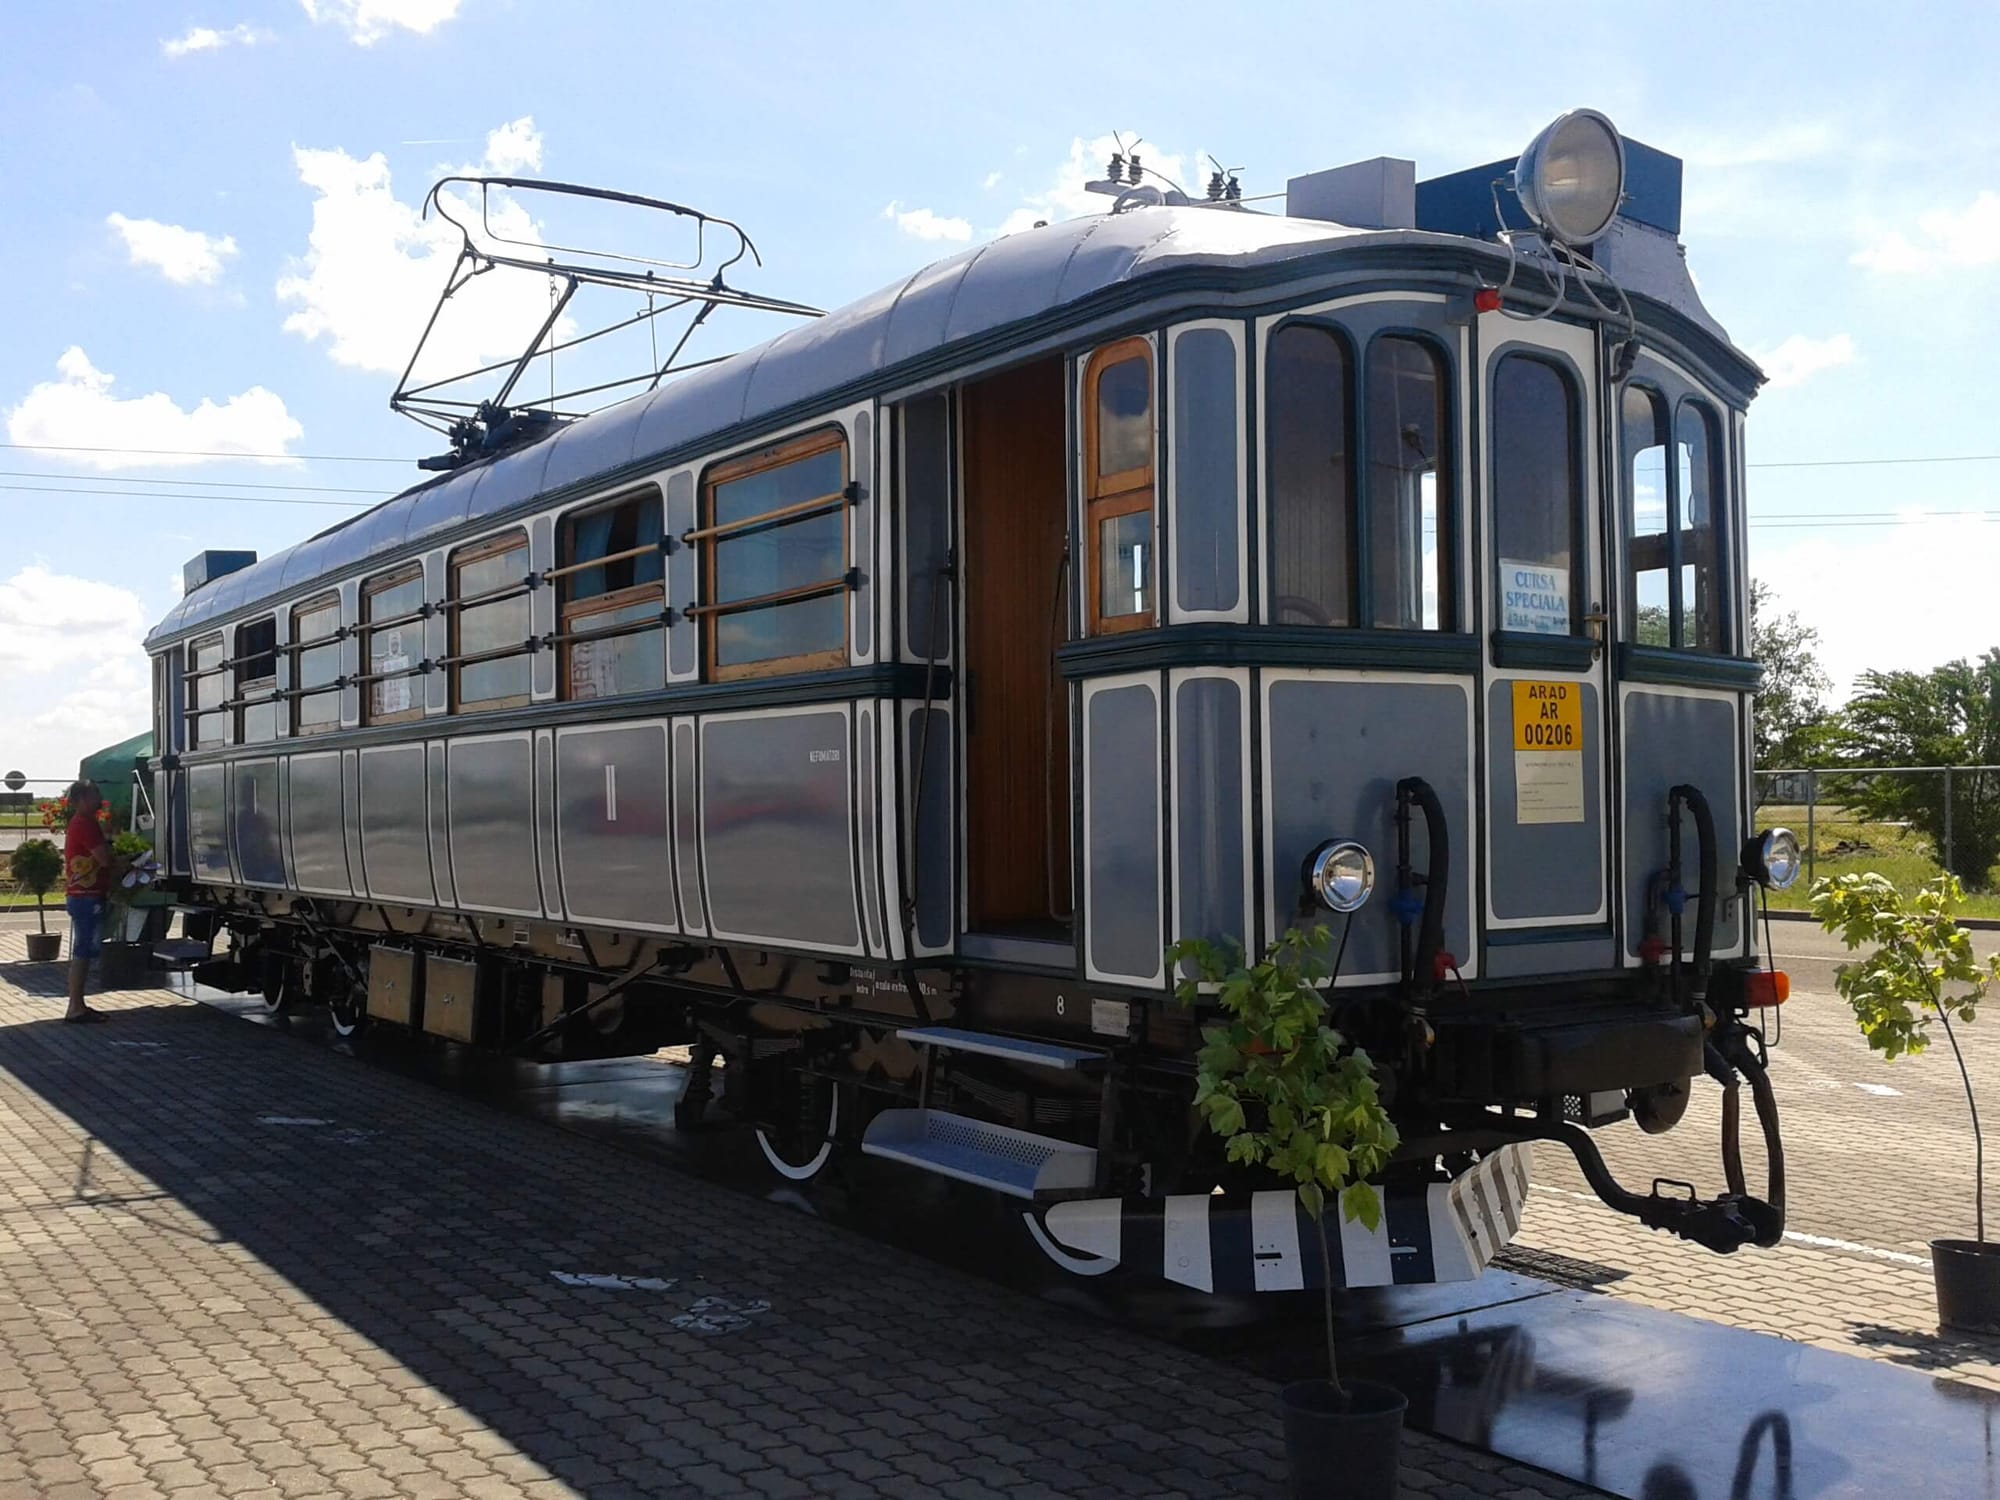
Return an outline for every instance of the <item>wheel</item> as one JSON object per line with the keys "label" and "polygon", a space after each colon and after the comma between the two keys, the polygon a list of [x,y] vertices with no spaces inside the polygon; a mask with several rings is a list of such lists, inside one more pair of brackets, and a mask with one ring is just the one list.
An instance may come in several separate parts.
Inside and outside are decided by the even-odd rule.
{"label": "wheel", "polygon": [[301,977],[296,967],[281,956],[271,955],[264,960],[261,995],[265,1012],[271,1015],[284,1015],[292,1009],[301,987]]}
{"label": "wheel", "polygon": [[784,1088],[785,1102],[792,1107],[784,1113],[792,1123],[778,1130],[760,1126],[754,1131],[760,1149],[773,1170],[790,1181],[807,1182],[818,1176],[831,1157],[839,1119],[839,1090],[830,1080],[788,1071]]}
{"label": "wheel", "polygon": [[343,977],[331,990],[327,1003],[329,1019],[335,1033],[344,1038],[352,1037],[363,1029],[368,1019],[366,1005],[367,997],[365,985],[359,981],[349,981]]}

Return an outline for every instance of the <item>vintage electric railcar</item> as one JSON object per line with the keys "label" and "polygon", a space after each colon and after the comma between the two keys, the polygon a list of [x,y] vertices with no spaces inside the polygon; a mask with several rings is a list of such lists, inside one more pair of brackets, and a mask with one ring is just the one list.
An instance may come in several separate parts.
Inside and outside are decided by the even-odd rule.
{"label": "vintage electric railcar", "polygon": [[[1776,1120],[1755,1018],[1779,988],[1756,958],[1755,885],[1786,878],[1787,836],[1751,834],[1743,415],[1761,376],[1701,305],[1677,242],[1681,164],[1581,113],[1556,123],[1525,159],[1417,183],[1411,163],[1380,160],[1292,181],[1284,215],[1126,186],[1110,212],[1000,237],[769,342],[576,422],[548,422],[274,558],[207,553],[182,603],[153,631],[164,858],[188,902],[223,938],[205,978],[328,1005],[339,1029],[392,1026],[544,1059],[694,1046],[683,1122],[711,1113],[752,1126],[774,1170],[800,1181],[855,1150],[1016,1196],[1043,1251],[1076,1272],[1127,1265],[1207,1289],[1316,1285],[1291,1193],[1226,1166],[1190,1108],[1199,1016],[1175,1004],[1164,948],[1185,934],[1263,941],[1358,901],[1334,995],[1337,1020],[1377,1058],[1402,1136],[1379,1229],[1342,1225],[1335,1274],[1351,1286],[1472,1277],[1518,1224],[1530,1141],[1565,1145],[1613,1206],[1719,1250],[1775,1241],[1783,1218]],[[1624,1118],[1667,1129],[1704,1071],[1726,1086],[1725,1192],[1626,1191],[1605,1171],[1588,1129]],[[1749,1080],[1772,1161],[1771,1191],[1748,1194],[1735,1141],[1738,1080]]]}

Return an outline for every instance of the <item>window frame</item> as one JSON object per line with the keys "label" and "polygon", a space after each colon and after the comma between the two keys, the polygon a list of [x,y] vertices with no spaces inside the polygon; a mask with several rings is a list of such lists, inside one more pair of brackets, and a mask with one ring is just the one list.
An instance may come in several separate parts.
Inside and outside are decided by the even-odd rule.
{"label": "window frame", "polygon": [[[192,752],[229,746],[233,727],[233,716],[227,706],[228,688],[225,683],[223,704],[205,706],[201,704],[201,682],[233,671],[227,652],[226,635],[220,628],[184,642],[182,666],[184,731],[188,750]],[[204,717],[214,717],[221,726],[217,738],[201,739],[200,726]],[[205,667],[199,663],[200,652],[212,646],[217,654],[215,662]]]}
{"label": "window frame", "polygon": [[[309,724],[302,722],[301,709],[306,698],[338,693],[345,687],[345,677],[341,669],[339,646],[347,634],[342,619],[340,592],[336,589],[292,604],[289,615],[290,639],[278,649],[290,662],[290,679],[286,696],[289,706],[287,718],[290,736],[297,737],[336,732],[343,726],[337,696],[335,714],[331,722]],[[333,681],[324,687],[308,688],[303,682],[303,662],[307,651],[334,648],[336,665]],[[335,623],[331,634],[304,639],[299,634],[301,617],[322,612],[332,609]]]}
{"label": "window frame", "polygon": [[[466,668],[530,654],[528,642],[534,639],[532,589],[527,581],[532,571],[531,541],[526,527],[516,526],[464,544],[446,553],[444,568],[444,596],[440,603],[447,615],[446,663],[448,671],[447,709],[450,714],[497,712],[530,705],[533,700],[533,673],[531,660],[526,691],[466,701],[461,687]],[[476,654],[479,661],[461,661],[461,627],[467,609],[508,602],[517,595],[528,602],[528,631],[519,646]],[[504,584],[468,598],[459,597],[458,578],[463,569],[515,551],[521,552],[524,565],[521,580]]]}
{"label": "window frame", "polygon": [[[1143,334],[1113,341],[1090,352],[1085,361],[1081,380],[1083,449],[1083,527],[1085,532],[1087,636],[1108,635],[1155,627],[1159,617],[1166,572],[1161,555],[1157,500],[1160,450],[1160,392],[1158,364],[1152,340]],[[1148,394],[1147,463],[1108,475],[1099,475],[1098,391],[1103,374],[1136,358],[1144,361]],[[1101,611],[1101,523],[1143,511],[1150,517],[1151,572],[1147,610],[1106,617]]]}
{"label": "window frame", "polygon": [[[1672,626],[1670,637],[1676,650],[1698,654],[1728,656],[1735,648],[1729,557],[1730,517],[1724,430],[1718,411],[1710,401],[1686,392],[1672,403],[1669,422],[1670,516],[1670,598]],[[1680,477],[1681,418],[1690,411],[1703,427],[1707,450],[1707,481],[1712,522],[1718,641],[1714,650],[1686,640],[1689,602],[1681,597],[1681,584],[1687,564],[1683,539],[1692,528],[1687,526]]]}
{"label": "window frame", "polygon": [[[279,662],[283,652],[277,640],[277,616],[274,612],[238,621],[230,630],[231,648],[234,654],[225,664],[230,670],[230,696],[234,725],[234,744],[268,743],[278,738],[278,706],[282,700],[277,697]],[[251,709],[270,706],[272,720],[270,733],[253,739],[248,732],[248,716]],[[268,650],[247,654],[244,644],[244,633],[265,626],[269,627],[272,641]],[[251,663],[268,658],[270,666],[269,674],[246,678],[244,671]]]}
{"label": "window frame", "polygon": [[[1430,635],[1454,634],[1464,629],[1458,544],[1461,528],[1459,512],[1457,368],[1444,341],[1426,329],[1390,325],[1372,331],[1350,368],[1350,479],[1355,537],[1355,627],[1359,629],[1417,631]],[[1372,365],[1378,346],[1386,342],[1406,343],[1425,351],[1433,360],[1439,397],[1437,420],[1438,452],[1434,460],[1437,494],[1438,626],[1377,625],[1374,575],[1372,418],[1375,387]]]}
{"label": "window frame", "polygon": [[[1358,430],[1362,408],[1362,346],[1348,327],[1333,318],[1313,315],[1286,318],[1270,329],[1264,340],[1259,407],[1262,430],[1257,434],[1262,458],[1261,527],[1264,556],[1264,613],[1272,623],[1303,630],[1350,630],[1362,628],[1362,555],[1360,526],[1361,456]],[[1278,487],[1273,473],[1278,446],[1273,436],[1269,391],[1275,388],[1271,370],[1280,339],[1296,331],[1309,331],[1327,338],[1340,353],[1342,364],[1341,414],[1344,434],[1343,455],[1345,506],[1347,618],[1324,625],[1307,622],[1277,622],[1275,602],[1279,599],[1273,506]]]}
{"label": "window frame", "polygon": [[[610,697],[665,688],[668,674],[665,636],[670,623],[666,603],[666,498],[658,484],[647,484],[604,499],[577,506],[557,516],[555,532],[558,565],[542,576],[556,584],[557,697],[562,701],[582,701],[573,696],[570,678],[572,649],[580,639],[617,639],[657,631],[661,634],[662,673],[660,683],[624,689]],[[574,555],[576,524],[590,517],[630,505],[643,508],[649,499],[657,506],[660,535],[629,550],[579,562]],[[592,568],[609,566],[607,558],[637,560],[650,550],[660,559],[658,579],[606,592],[579,602],[570,598],[575,579]],[[573,622],[645,602],[650,598],[660,602],[659,617],[649,623],[634,623],[606,632],[586,632],[578,637]]]}
{"label": "window frame", "polygon": [[[708,465],[701,472],[697,498],[699,525],[680,535],[681,543],[701,547],[701,601],[684,612],[701,622],[703,681],[718,682],[839,668],[848,665],[852,639],[852,612],[847,603],[856,581],[851,556],[854,487],[852,447],[845,426],[835,421]],[[825,513],[840,516],[842,573],[828,581],[724,603],[716,600],[719,547],[734,539],[814,519]],[[750,662],[723,664],[718,659],[718,618],[803,602],[835,594],[841,599],[839,645]],[[841,455],[841,486],[833,493],[718,525],[714,520],[715,491],[719,486],[806,460],[832,450]]]}
{"label": "window frame", "polygon": [[[1673,404],[1661,387],[1649,380],[1631,379],[1619,391],[1619,458],[1622,494],[1620,550],[1622,569],[1621,638],[1639,645],[1639,571],[1635,566],[1635,545],[1641,537],[1637,530],[1637,457],[1654,446],[1661,450],[1662,532],[1655,534],[1665,546],[1660,566],[1666,577],[1668,624],[1667,643],[1648,649],[1672,649],[1677,636],[1675,624],[1677,590],[1674,583],[1673,556],[1678,547],[1675,538]],[[1630,448],[1631,428],[1625,413],[1625,402],[1635,393],[1643,393],[1651,403],[1653,442],[1645,448]]]}
{"label": "window frame", "polygon": [[[359,642],[360,690],[359,723],[364,726],[400,724],[420,720],[425,712],[422,693],[413,691],[410,708],[381,712],[373,711],[372,704],[377,679],[373,664],[373,637],[378,630],[429,618],[423,601],[416,610],[378,622],[370,618],[373,598],[412,581],[423,583],[425,575],[421,559],[413,559],[362,579],[358,587],[357,622],[355,633]],[[421,680],[425,674],[413,665],[404,675]]]}
{"label": "window frame", "polygon": [[1586,619],[1592,568],[1586,420],[1588,411],[1583,373],[1561,350],[1534,344],[1503,346],[1491,362],[1487,394],[1487,472],[1484,477],[1488,520],[1486,572],[1492,595],[1496,631],[1506,631],[1498,612],[1503,592],[1500,576],[1503,557],[1500,538],[1496,416],[1501,373],[1514,360],[1542,365],[1560,380],[1566,397],[1570,431],[1568,448],[1571,542],[1569,629],[1567,635],[1547,638],[1596,642]]}

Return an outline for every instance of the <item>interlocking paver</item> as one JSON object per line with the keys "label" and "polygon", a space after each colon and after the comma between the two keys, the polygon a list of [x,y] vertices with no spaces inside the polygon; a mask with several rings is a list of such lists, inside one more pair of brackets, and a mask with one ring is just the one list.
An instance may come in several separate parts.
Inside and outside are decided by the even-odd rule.
{"label": "interlocking paver", "polygon": [[[234,1019],[164,990],[103,997],[105,1027],[61,1027],[55,972],[18,963],[19,935],[0,927],[0,1200],[15,1206],[0,1218],[0,1498],[10,1482],[132,1500],[176,1493],[314,1500],[621,1499],[626,1495],[1278,1495],[1283,1488],[1274,1390],[1261,1379],[1117,1328],[1094,1324],[803,1216]],[[1462,1471],[1551,1500],[1594,1493],[1411,1434],[1407,1452],[1412,1493],[1442,1493],[1432,1476]],[[719,1334],[691,1331],[673,1322],[701,1297],[770,1308]],[[665,1292],[561,1286],[553,1271],[586,1270],[662,1279]],[[269,1117],[328,1120],[327,1126],[270,1127]]]}

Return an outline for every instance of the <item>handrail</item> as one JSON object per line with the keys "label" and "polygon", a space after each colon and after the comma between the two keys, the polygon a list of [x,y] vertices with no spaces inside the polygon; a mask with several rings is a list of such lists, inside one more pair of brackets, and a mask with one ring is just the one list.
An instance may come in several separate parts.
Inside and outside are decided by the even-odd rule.
{"label": "handrail", "polygon": [[692,528],[680,534],[680,540],[688,544],[720,538],[816,513],[833,510],[842,504],[851,503],[844,487],[840,492],[803,501],[752,517],[702,528]]}
{"label": "handrail", "polygon": [[691,618],[728,614],[793,602],[799,602],[848,590],[853,586],[853,578],[851,572],[824,583],[797,587],[732,601],[687,606],[684,613]]}
{"label": "handrail", "polygon": [[624,551],[543,571],[538,577],[545,583],[584,571],[656,553],[664,556],[668,550],[668,538],[662,537],[659,541],[630,548]]}

